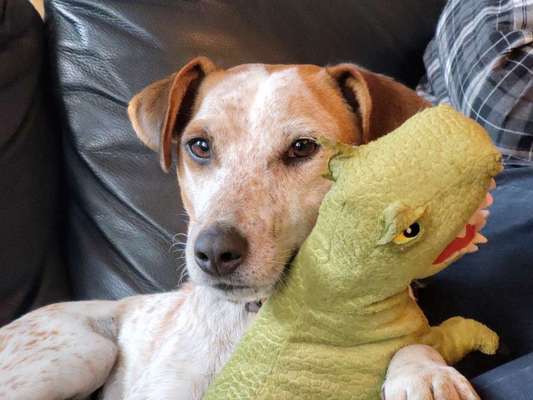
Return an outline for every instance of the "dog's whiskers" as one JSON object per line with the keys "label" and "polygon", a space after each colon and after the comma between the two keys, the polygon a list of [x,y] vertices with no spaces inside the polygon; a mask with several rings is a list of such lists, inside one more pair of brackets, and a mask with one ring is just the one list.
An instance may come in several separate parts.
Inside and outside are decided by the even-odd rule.
{"label": "dog's whiskers", "polygon": [[184,250],[186,246],[187,240],[188,237],[186,233],[176,233],[172,238],[172,244],[170,245],[169,252],[180,252]]}
{"label": "dog's whiskers", "polygon": [[187,263],[183,262],[178,266],[178,272],[180,268],[181,270],[180,274],[179,272],[178,283],[178,287],[182,285],[187,279],[188,277],[188,273],[186,268],[186,264]]}
{"label": "dog's whiskers", "polygon": [[[185,250],[187,242],[188,237],[187,233],[179,232],[172,236],[172,242],[169,248],[169,252],[175,253],[175,261],[177,262],[176,273],[178,273],[178,281],[177,283],[178,287],[187,280],[188,274],[186,266],[186,257]],[[185,213],[184,216],[188,216]]]}
{"label": "dog's whiskers", "polygon": [[169,251],[175,252],[182,251],[184,250],[186,246],[186,242],[176,242],[172,244],[171,244],[169,248]]}

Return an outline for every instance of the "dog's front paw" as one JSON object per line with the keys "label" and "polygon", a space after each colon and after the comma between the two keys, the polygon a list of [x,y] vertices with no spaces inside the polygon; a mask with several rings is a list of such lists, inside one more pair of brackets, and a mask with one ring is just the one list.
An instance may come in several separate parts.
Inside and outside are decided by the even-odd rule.
{"label": "dog's front paw", "polygon": [[390,364],[386,379],[382,388],[382,399],[387,400],[481,400],[466,378],[455,369],[446,365],[438,353],[426,346],[415,345],[406,347],[397,353]]}
{"label": "dog's front paw", "polygon": [[419,368],[408,368],[401,374],[393,378],[388,378],[385,382],[382,389],[382,399],[387,400],[481,400],[465,377],[452,367],[439,365],[431,367],[421,365]]}

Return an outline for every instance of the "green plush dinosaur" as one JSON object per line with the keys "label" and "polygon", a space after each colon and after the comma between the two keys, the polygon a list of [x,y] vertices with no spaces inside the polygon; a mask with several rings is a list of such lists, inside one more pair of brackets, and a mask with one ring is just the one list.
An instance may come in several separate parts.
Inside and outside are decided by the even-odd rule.
{"label": "green plush dinosaur", "polygon": [[438,106],[417,114],[392,133],[370,144],[358,147],[336,145],[337,154],[329,163],[329,177],[334,181],[321,206],[316,226],[299,251],[286,277],[263,307],[234,354],[208,391],[205,399],[378,399],[388,364],[396,351],[409,344],[420,343],[434,346],[450,364],[456,361],[475,349],[492,355],[498,348],[498,336],[481,323],[459,317],[451,318],[437,327],[430,327],[422,311],[410,295],[409,286],[413,279],[426,277],[438,272],[484,239],[477,231],[482,227],[486,211],[481,210],[490,200],[488,192],[492,179],[501,169],[501,157],[480,125],[446,106]]}

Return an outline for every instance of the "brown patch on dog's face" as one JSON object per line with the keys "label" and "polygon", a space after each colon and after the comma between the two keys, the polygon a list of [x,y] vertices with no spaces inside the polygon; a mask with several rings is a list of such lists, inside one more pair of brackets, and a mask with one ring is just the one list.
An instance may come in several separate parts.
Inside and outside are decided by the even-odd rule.
{"label": "brown patch on dog's face", "polygon": [[[314,66],[282,66],[244,65],[225,71],[216,71],[205,77],[197,95],[192,118],[179,139],[178,174],[184,205],[190,217],[189,234],[186,251],[188,272],[193,281],[200,284],[213,285],[223,283],[248,288],[230,291],[225,294],[243,299],[254,299],[268,295],[289,261],[305,239],[314,225],[322,198],[330,187],[330,182],[321,176],[325,170],[330,153],[321,147],[308,157],[292,158],[291,146],[300,139],[314,140],[320,137],[346,143],[361,143],[360,122],[344,100],[336,83],[324,69]],[[234,226],[248,241],[248,254],[237,270],[228,276],[216,278],[205,273],[196,265],[193,252],[194,243],[199,232],[215,224]],[[199,158],[191,152],[190,145],[196,139],[202,139],[209,144],[209,159]]]}

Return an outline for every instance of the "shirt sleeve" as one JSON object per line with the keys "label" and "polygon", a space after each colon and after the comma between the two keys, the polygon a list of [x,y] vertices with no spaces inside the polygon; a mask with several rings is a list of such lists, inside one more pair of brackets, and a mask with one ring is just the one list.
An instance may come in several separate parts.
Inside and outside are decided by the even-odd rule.
{"label": "shirt sleeve", "polygon": [[533,165],[533,0],[449,0],[439,20],[434,38],[427,47],[424,57],[426,72],[417,89],[419,94],[435,104],[448,103],[485,127],[504,156],[507,165]]}

